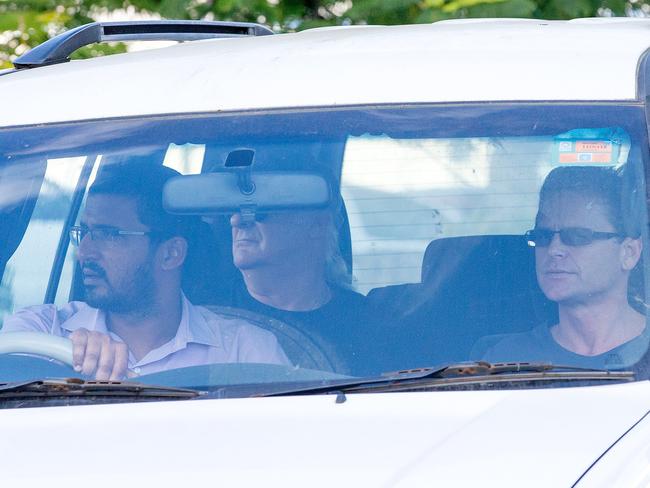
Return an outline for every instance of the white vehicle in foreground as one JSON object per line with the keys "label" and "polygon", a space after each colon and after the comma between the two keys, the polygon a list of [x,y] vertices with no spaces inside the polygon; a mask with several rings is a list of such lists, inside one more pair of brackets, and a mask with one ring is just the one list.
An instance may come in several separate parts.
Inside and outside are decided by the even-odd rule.
{"label": "white vehicle in foreground", "polygon": [[[599,236],[577,225],[539,227],[546,214],[536,220],[541,185],[555,167],[611,168],[625,183],[624,219],[641,230],[635,238],[638,262],[630,271],[629,302],[636,315],[645,317],[649,279],[647,209],[650,21],[635,19],[579,19],[567,22],[528,20],[469,20],[410,26],[325,28],[278,36],[259,25],[203,22],[96,23],[67,32],[16,59],[16,69],[0,72],[0,275],[0,312],[5,319],[26,306],[84,300],[84,283],[69,236],[97,173],[124,164],[169,166],[184,175],[167,184],[165,205],[170,213],[199,215],[210,232],[196,236],[198,257],[184,278],[184,292],[190,300],[273,331],[293,366],[248,363],[206,364],[129,378],[121,382],[96,382],[74,372],[68,339],[42,334],[0,334],[0,471],[6,486],[104,486],[217,484],[227,486],[641,487],[650,485],[650,389],[645,328],[629,339],[637,348],[602,367],[594,367],[598,354],[576,354],[572,364],[551,364],[512,346],[499,361],[482,361],[499,340],[558,324],[558,305],[572,304],[536,281],[534,250],[567,244],[564,254],[593,245],[623,245],[623,235]],[[231,214],[248,214],[252,226],[283,216],[329,211],[336,228],[335,254],[347,272],[327,282],[332,295],[343,289],[355,291],[366,312],[351,305],[320,321],[231,298],[244,284],[231,256]],[[66,63],[71,52],[87,43],[127,39],[164,39],[188,41],[166,48]],[[586,279],[576,257],[577,271],[555,270],[554,282],[568,282],[560,272]],[[601,258],[593,278],[608,278],[609,261]],[[586,292],[580,302],[586,309],[599,292]],[[278,276],[277,287],[292,287],[292,276]]]}

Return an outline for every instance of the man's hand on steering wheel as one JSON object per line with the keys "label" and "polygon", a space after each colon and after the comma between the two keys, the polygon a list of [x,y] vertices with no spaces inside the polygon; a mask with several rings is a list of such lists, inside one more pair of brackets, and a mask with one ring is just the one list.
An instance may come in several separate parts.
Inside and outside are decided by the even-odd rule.
{"label": "man's hand on steering wheel", "polygon": [[75,371],[87,376],[93,377],[97,380],[103,381],[107,380],[116,381],[123,379],[127,375],[128,351],[126,344],[112,339],[109,335],[81,328],[74,331],[69,337],[73,345],[73,362]]}

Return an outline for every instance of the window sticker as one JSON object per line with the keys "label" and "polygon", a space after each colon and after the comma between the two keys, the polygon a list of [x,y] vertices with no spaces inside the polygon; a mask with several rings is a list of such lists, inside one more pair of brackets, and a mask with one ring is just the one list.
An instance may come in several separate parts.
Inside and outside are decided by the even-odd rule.
{"label": "window sticker", "polygon": [[629,149],[629,136],[623,129],[616,127],[611,128],[575,129],[559,135],[554,138],[554,163],[560,165],[592,165],[617,166],[624,163]]}

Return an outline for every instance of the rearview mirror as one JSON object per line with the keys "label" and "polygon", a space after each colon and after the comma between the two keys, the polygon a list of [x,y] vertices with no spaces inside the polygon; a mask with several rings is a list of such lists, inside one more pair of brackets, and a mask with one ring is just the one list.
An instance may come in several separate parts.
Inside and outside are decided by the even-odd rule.
{"label": "rearview mirror", "polygon": [[232,213],[248,210],[259,211],[324,209],[332,202],[332,187],[324,176],[312,173],[262,172],[258,173],[252,172],[250,178],[253,187],[245,188],[239,183],[241,177],[233,171],[174,177],[166,183],[163,193],[163,203],[166,210],[174,214],[185,214],[202,215]]}

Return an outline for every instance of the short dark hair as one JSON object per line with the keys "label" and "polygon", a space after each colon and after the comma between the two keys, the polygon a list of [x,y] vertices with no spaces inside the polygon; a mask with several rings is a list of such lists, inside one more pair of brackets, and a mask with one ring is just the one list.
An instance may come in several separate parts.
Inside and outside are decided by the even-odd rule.
{"label": "short dark hair", "polygon": [[628,191],[624,191],[624,182],[619,172],[609,167],[585,166],[564,166],[554,168],[547,176],[540,191],[540,204],[545,200],[558,193],[565,192],[576,193],[580,195],[593,198],[603,204],[606,208],[609,220],[619,234],[636,238],[640,236],[640,224],[633,206],[634,197]]}
{"label": "short dark hair", "polygon": [[188,242],[198,217],[172,215],[164,210],[162,199],[163,188],[166,182],[181,174],[170,168],[157,164],[135,163],[109,165],[101,170],[89,190],[89,195],[114,195],[135,198],[138,217],[141,222],[155,232],[159,232],[162,237],[167,238],[178,236],[184,237]]}

